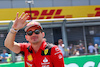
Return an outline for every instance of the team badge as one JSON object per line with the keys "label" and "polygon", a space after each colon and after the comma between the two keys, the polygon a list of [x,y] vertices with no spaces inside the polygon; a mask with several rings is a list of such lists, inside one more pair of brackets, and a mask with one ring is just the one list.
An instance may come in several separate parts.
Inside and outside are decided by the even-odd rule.
{"label": "team badge", "polygon": [[47,55],[48,51],[48,49],[45,49],[44,52],[45,55]]}

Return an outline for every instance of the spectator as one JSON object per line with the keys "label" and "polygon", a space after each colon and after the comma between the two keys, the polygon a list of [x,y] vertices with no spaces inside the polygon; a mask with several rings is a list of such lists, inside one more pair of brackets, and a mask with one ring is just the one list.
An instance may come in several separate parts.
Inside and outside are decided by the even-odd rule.
{"label": "spectator", "polygon": [[69,56],[73,55],[74,50],[74,46],[75,45],[71,44],[68,46],[69,50]]}
{"label": "spectator", "polygon": [[79,45],[80,47],[79,46],[79,51],[80,55],[84,55],[85,53],[85,46],[84,48],[83,44]]}
{"label": "spectator", "polygon": [[79,45],[76,45],[76,48],[73,54],[76,55],[83,55],[85,52],[85,46],[84,48],[83,44]]}
{"label": "spectator", "polygon": [[3,54],[2,52],[1,57],[2,61],[1,59],[2,62],[7,62],[7,59],[10,58],[9,55],[5,49],[3,49]]}
{"label": "spectator", "polygon": [[11,56],[13,55],[9,54],[9,58],[7,60],[8,63],[10,63],[12,59]]}
{"label": "spectator", "polygon": [[23,60],[23,56],[20,52],[17,57],[16,55],[17,62],[18,61],[23,61],[24,59]]}
{"label": "spectator", "polygon": [[98,44],[95,44],[94,47],[95,53],[96,55],[99,51],[99,49]]}
{"label": "spectator", "polygon": [[98,53],[100,53],[100,44],[98,44]]}
{"label": "spectator", "polygon": [[77,56],[80,55],[79,48],[81,47],[78,45],[77,44],[74,50],[73,55]]}
{"label": "spectator", "polygon": [[90,54],[93,54],[94,52],[94,47],[92,43],[89,43],[88,49]]}
{"label": "spectator", "polygon": [[68,48],[71,49],[73,48],[73,44],[70,44]]}
{"label": "spectator", "polygon": [[61,51],[64,57],[64,55],[65,54],[63,41],[62,39],[59,39],[58,42],[58,47]]}

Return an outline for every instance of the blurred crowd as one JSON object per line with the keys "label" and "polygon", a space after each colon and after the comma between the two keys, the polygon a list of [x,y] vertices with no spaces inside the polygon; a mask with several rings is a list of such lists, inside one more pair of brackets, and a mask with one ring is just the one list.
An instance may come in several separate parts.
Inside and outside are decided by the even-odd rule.
{"label": "blurred crowd", "polygon": [[98,44],[93,45],[92,43],[89,43],[87,49],[85,48],[84,44],[79,45],[75,45],[71,44],[68,46],[68,50],[69,56],[70,56],[77,55],[75,56],[82,55],[87,55],[96,54],[100,53],[100,46],[98,46]]}
{"label": "blurred crowd", "polygon": [[[0,63],[8,63],[12,62],[12,55],[8,53],[7,52],[4,48],[3,51],[0,55]],[[23,53],[18,53],[20,54],[16,55],[15,59],[16,57],[16,61],[23,61],[24,59],[24,58],[22,54]]]}
{"label": "blurred crowd", "polygon": [[62,52],[64,57],[65,55],[65,49],[68,49],[67,50],[68,54],[68,56],[73,56],[86,55],[99,54],[100,52],[100,46],[98,44],[94,44],[90,43],[87,45],[87,49],[86,49],[84,44],[83,43],[77,44],[79,45],[70,44],[69,43],[68,48],[66,48],[64,46],[63,41],[64,40],[60,39],[58,41],[58,46]]}

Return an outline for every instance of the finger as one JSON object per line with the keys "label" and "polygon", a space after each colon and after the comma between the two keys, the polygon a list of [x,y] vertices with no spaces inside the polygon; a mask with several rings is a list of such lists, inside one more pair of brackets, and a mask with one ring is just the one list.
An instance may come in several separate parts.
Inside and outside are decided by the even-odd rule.
{"label": "finger", "polygon": [[26,16],[23,20],[25,24],[25,21],[30,17],[28,16]]}
{"label": "finger", "polygon": [[26,13],[23,17],[22,19],[25,19],[28,15],[28,13]]}
{"label": "finger", "polygon": [[16,17],[17,20],[18,18],[19,12],[17,12]]}
{"label": "finger", "polygon": [[25,17],[24,20],[27,20],[30,16],[29,15]]}
{"label": "finger", "polygon": [[23,12],[19,18],[22,18],[24,16],[25,12]]}

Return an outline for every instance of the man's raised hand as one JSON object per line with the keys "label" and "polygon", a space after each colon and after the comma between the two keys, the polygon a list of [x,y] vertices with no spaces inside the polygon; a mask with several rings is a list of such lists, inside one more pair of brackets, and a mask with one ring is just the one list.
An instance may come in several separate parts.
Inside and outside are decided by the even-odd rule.
{"label": "man's raised hand", "polygon": [[29,15],[28,14],[23,12],[20,16],[21,17],[18,17],[19,13],[18,11],[16,17],[15,21],[12,26],[14,29],[18,30],[24,27],[27,23],[28,22],[24,22],[29,18]]}

